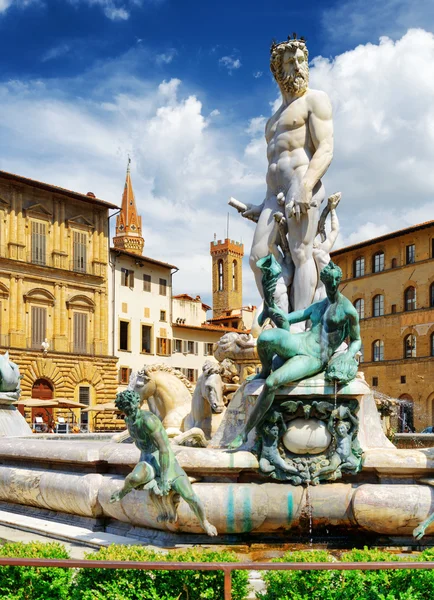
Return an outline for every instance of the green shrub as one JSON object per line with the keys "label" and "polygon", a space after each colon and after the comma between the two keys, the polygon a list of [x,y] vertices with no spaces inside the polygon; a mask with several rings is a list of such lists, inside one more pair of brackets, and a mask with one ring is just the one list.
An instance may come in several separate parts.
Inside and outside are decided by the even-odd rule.
{"label": "green shrub", "polygon": [[[31,567],[1,566],[0,571],[0,598],[10,600],[62,600],[70,597],[73,573],[72,569],[66,569],[46,567],[37,568]],[[18,557],[57,559],[69,559],[69,554],[63,545],[59,543],[49,543],[33,542],[31,543],[6,543],[0,547],[0,557]]]}
{"label": "green shrub", "polygon": [[[77,600],[218,600],[223,599],[223,571],[161,571],[96,569],[82,569],[77,573],[75,596]],[[165,554],[146,549],[142,546],[123,546],[113,545],[85,557],[91,560],[115,560],[149,562],[173,561],[182,562],[237,562],[236,555],[227,551],[219,552],[204,550],[172,551]],[[240,571],[232,574],[233,588],[233,600],[244,600],[247,595],[248,572]]]}
{"label": "green shrub", "polygon": [[[362,571],[279,571],[263,573],[266,584],[266,592],[257,596],[265,600],[406,600],[427,600],[432,598],[434,591],[434,571],[424,570],[400,569],[396,570]],[[403,560],[396,555],[386,551],[365,548],[361,550],[356,549],[346,553],[341,558],[342,562],[389,562]],[[334,559],[324,551],[301,551],[289,553],[273,562],[328,562]],[[434,560],[434,550],[426,550],[417,560]]]}
{"label": "green shrub", "polygon": [[[263,578],[266,584],[266,591],[257,596],[264,600],[334,600],[342,597],[335,594],[341,585],[341,574],[337,571],[268,571],[263,573]],[[275,559],[271,562],[330,562],[334,560],[332,556],[325,551],[298,551],[286,553],[282,558]]]}

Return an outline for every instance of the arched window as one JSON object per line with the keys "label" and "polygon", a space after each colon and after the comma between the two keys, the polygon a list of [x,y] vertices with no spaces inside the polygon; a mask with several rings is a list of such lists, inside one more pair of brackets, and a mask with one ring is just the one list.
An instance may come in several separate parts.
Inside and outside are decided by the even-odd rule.
{"label": "arched window", "polygon": [[410,433],[414,432],[414,414],[413,399],[407,394],[403,394],[399,399],[399,408],[398,425],[398,429],[399,433]]}
{"label": "arched window", "polygon": [[364,257],[359,257],[354,261],[353,266],[353,275],[355,278],[363,276],[365,273],[365,261]]}
{"label": "arched window", "polygon": [[434,356],[434,333],[432,333],[430,337],[430,344],[431,356]]}
{"label": "arched window", "polygon": [[232,291],[237,291],[238,286],[237,277],[237,262],[235,259],[232,264]]}
{"label": "arched window", "polygon": [[411,311],[416,309],[416,290],[415,288],[411,286],[405,290],[404,297],[405,311]]}
{"label": "arched window", "polygon": [[380,294],[377,295],[373,297],[373,316],[376,317],[384,315],[384,296]]}
{"label": "arched window", "polygon": [[397,258],[393,258],[391,263],[391,267],[394,268],[398,267],[397,266]]}
{"label": "arched window", "polygon": [[378,362],[384,360],[384,342],[381,340],[375,340],[373,343],[373,360],[374,362]]}
{"label": "arched window", "polygon": [[223,265],[223,260],[219,260],[218,263],[218,291],[223,291],[224,287]]}
{"label": "arched window", "polygon": [[410,334],[405,337],[404,342],[404,358],[412,358],[416,357],[416,336],[412,334]]}
{"label": "arched window", "polygon": [[359,364],[364,362],[364,346],[362,343],[359,351],[356,355],[356,360],[358,356],[358,360]]}
{"label": "arched window", "polygon": [[383,271],[384,269],[385,256],[383,251],[382,251],[375,253],[373,257],[373,272],[375,273]]}
{"label": "arched window", "polygon": [[359,298],[354,302],[354,306],[358,314],[360,320],[364,318],[364,300],[363,298]]}
{"label": "arched window", "polygon": [[434,307],[434,283],[432,283],[430,287],[430,306],[433,307]]}

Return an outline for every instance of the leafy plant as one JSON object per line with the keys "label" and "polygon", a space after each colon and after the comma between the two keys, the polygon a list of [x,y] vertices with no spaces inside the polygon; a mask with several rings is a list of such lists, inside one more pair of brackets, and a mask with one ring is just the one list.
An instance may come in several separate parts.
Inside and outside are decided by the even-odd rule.
{"label": "leafy plant", "polygon": [[[72,569],[67,569],[47,567],[31,567],[3,566],[0,570],[0,598],[10,600],[62,600],[70,597],[73,574]],[[63,545],[59,543],[50,543],[32,542],[30,543],[6,543],[0,547],[0,557],[17,557],[57,559],[69,559],[69,554]]]}

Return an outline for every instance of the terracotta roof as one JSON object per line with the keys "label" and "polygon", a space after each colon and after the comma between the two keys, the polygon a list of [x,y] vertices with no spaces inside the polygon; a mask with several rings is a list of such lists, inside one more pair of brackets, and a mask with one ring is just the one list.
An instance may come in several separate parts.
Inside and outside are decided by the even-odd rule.
{"label": "terracotta roof", "polygon": [[429,221],[425,222],[392,232],[383,235],[378,237],[367,240],[342,248],[336,250],[331,252],[331,257],[343,254],[352,250],[362,248],[366,246],[373,245],[380,242],[397,237],[420,230],[428,228],[434,226],[434,219]]}
{"label": "terracotta roof", "polygon": [[174,265],[167,263],[145,256],[136,254],[132,252],[127,251],[123,249],[111,247],[110,251],[116,254],[121,254],[133,258],[138,262],[142,261],[165,267],[171,269],[179,269]]}
{"label": "terracotta roof", "polygon": [[116,205],[92,196],[85,194],[73,191],[57,186],[28,178],[0,170],[0,179],[6,179],[48,191],[83,201],[87,203],[102,206],[113,209],[117,209],[120,208]]}
{"label": "terracotta roof", "polygon": [[174,299],[185,300],[195,302],[201,302],[202,304],[202,308],[206,311],[211,310],[211,307],[202,302],[202,301],[199,295],[195,298],[194,298],[188,294],[183,293],[185,294],[180,294],[173,296]]}
{"label": "terracotta roof", "polygon": [[211,331],[224,333],[228,332],[249,333],[249,330],[240,330],[235,328],[222,326],[218,326],[212,325],[205,323],[199,326],[184,324],[172,323],[172,328],[195,329],[193,330]]}

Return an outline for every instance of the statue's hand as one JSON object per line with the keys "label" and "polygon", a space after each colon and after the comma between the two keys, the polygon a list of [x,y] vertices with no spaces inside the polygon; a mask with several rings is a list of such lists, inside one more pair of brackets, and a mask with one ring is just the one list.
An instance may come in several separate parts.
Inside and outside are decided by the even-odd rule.
{"label": "statue's hand", "polygon": [[288,320],[286,316],[282,311],[278,309],[270,308],[269,311],[269,316],[270,318],[275,324],[278,328],[283,328],[288,324]]}
{"label": "statue's hand", "polygon": [[301,214],[306,214],[310,207],[317,207],[316,201],[312,200],[312,190],[303,183],[300,188],[300,192],[298,196],[299,197],[293,196],[290,201],[286,206],[286,210],[288,218],[294,217],[299,220]]}
{"label": "statue's hand", "polygon": [[251,220],[257,222],[262,211],[262,203],[261,205],[257,205],[247,204],[247,209],[243,212],[241,213],[243,217]]}
{"label": "statue's hand", "polygon": [[413,536],[414,538],[419,540],[423,538],[425,534],[425,529],[427,528],[423,526],[423,524],[418,525],[413,531]]}
{"label": "statue's hand", "polygon": [[159,488],[161,492],[162,495],[168,495],[171,489],[171,485],[170,481],[166,480],[161,480],[159,484]]}
{"label": "statue's hand", "polygon": [[112,494],[110,498],[110,503],[114,503],[120,501],[121,497],[120,496],[120,491],[117,491]]}

